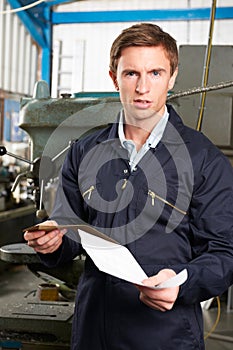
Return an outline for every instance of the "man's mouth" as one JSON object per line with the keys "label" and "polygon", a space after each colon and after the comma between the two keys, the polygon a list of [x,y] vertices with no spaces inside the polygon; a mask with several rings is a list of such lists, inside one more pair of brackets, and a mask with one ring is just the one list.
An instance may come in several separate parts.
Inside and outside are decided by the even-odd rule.
{"label": "man's mouth", "polygon": [[134,99],[134,105],[138,108],[146,109],[147,108],[151,106],[152,105],[152,101],[144,99]]}

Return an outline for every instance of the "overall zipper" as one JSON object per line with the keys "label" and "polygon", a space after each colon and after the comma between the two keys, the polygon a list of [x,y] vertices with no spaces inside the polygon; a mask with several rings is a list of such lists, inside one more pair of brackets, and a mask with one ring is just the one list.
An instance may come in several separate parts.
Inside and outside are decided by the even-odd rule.
{"label": "overall zipper", "polygon": [[91,196],[92,193],[95,188],[93,184],[91,187],[90,185],[90,188],[83,193],[83,198],[87,195],[88,195],[87,199],[90,200]]}
{"label": "overall zipper", "polygon": [[[90,200],[92,193],[95,188],[94,184],[93,186],[92,184],[89,189],[88,189],[82,194],[83,198],[88,195],[87,199]],[[124,182],[123,183],[121,187],[121,188],[123,191],[126,187],[128,181],[127,179],[123,179]]]}
{"label": "overall zipper", "polygon": [[155,198],[159,200],[168,205],[182,214],[185,215],[188,213],[184,211],[175,206],[163,198],[158,195],[154,192],[150,190],[148,190],[148,194],[151,198],[152,203],[151,203],[153,207],[155,203]]}
{"label": "overall zipper", "polygon": [[152,204],[152,206],[154,206],[155,200],[156,195],[155,194],[153,191],[149,190],[148,189],[148,194],[151,198]]}
{"label": "overall zipper", "polygon": [[123,179],[124,182],[123,183],[121,188],[123,191],[126,187],[128,180],[127,179]]}

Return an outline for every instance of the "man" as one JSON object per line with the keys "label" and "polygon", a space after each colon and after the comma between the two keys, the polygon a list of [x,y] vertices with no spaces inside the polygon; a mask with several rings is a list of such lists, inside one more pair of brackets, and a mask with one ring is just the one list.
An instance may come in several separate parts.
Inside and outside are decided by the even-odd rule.
{"label": "man", "polygon": [[[221,152],[202,134],[185,126],[172,107],[166,104],[167,93],[173,87],[177,75],[178,55],[175,40],[156,25],[144,23],[134,25],[121,33],[112,44],[110,59],[110,75],[115,87],[119,91],[123,109],[115,123],[76,142],[71,148],[63,166],[60,186],[53,216],[56,221],[69,222],[68,217],[75,222],[86,222],[126,245],[150,278],[143,281],[145,287],[134,285],[99,271],[87,254],[84,272],[79,283],[72,332],[72,350],[185,350],[204,349],[202,315],[200,302],[223,293],[233,283],[233,173],[230,164]],[[81,245],[62,231],[54,230],[48,233],[41,231],[25,233],[25,238],[48,266],[60,264],[72,259],[83,251]],[[153,290],[146,287],[158,284],[180,272],[184,267],[188,272],[188,279],[182,286]]]}

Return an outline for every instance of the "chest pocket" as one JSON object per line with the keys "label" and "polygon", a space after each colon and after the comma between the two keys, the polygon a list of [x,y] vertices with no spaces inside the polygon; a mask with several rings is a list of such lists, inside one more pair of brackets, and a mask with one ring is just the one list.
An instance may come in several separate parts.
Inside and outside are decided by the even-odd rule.
{"label": "chest pocket", "polygon": [[94,184],[90,179],[83,182],[80,187],[81,193],[84,200],[84,209],[87,215],[90,224],[95,224],[108,227],[111,226],[114,217],[124,210],[131,198],[127,199],[127,200],[123,198],[125,182],[123,178],[119,178],[118,176],[111,176],[111,178],[100,179]]}
{"label": "chest pocket", "polygon": [[79,186],[80,186],[80,190],[84,201],[83,202],[84,211],[86,215],[88,222],[90,225],[99,226],[99,217],[98,213],[102,211],[102,206],[101,208],[102,201],[99,199],[102,187],[101,183],[99,182],[95,183],[89,179],[90,180],[86,179],[88,180],[82,182]]}
{"label": "chest pocket", "polygon": [[100,182],[94,183],[94,181],[87,180],[80,185],[80,189],[82,196],[84,200],[84,207],[87,211],[88,208],[95,210],[101,210],[101,202],[99,199],[100,196],[102,191],[102,186]]}
{"label": "chest pocket", "polygon": [[[145,226],[148,232],[157,222],[162,230],[168,233],[172,232],[180,223],[187,215],[188,206],[189,202],[187,196],[181,193],[178,194],[174,189],[170,188],[167,189],[167,193],[160,193],[153,187],[149,188],[145,187],[140,189],[139,194],[139,198],[137,202],[137,215],[141,217],[137,224],[141,226],[141,229],[145,230]],[[141,203],[144,203],[143,207]]]}
{"label": "chest pocket", "polygon": [[186,215],[187,213],[187,212],[179,207],[179,204],[180,204],[181,207],[184,201],[181,200],[181,198],[179,198],[180,203],[176,204],[176,200],[174,200],[174,197],[169,201],[161,196],[157,194],[157,193],[150,189],[149,189],[147,193],[150,198],[151,198],[151,204],[153,208],[155,206],[155,202],[158,201],[164,205],[166,205],[176,211],[183,215]]}

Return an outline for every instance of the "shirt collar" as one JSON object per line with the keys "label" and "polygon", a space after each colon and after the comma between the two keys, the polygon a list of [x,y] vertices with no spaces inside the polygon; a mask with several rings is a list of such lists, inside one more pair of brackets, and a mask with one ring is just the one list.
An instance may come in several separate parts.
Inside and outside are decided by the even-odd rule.
{"label": "shirt collar", "polygon": [[[149,147],[150,148],[155,148],[161,139],[163,135],[169,117],[169,113],[165,104],[165,110],[163,115],[157,124],[156,124],[146,142],[146,143]],[[123,124],[124,126],[124,114],[123,110],[121,110],[119,120],[118,129],[118,133],[119,137],[122,147],[126,148],[124,143],[128,141],[125,137],[124,130]]]}

